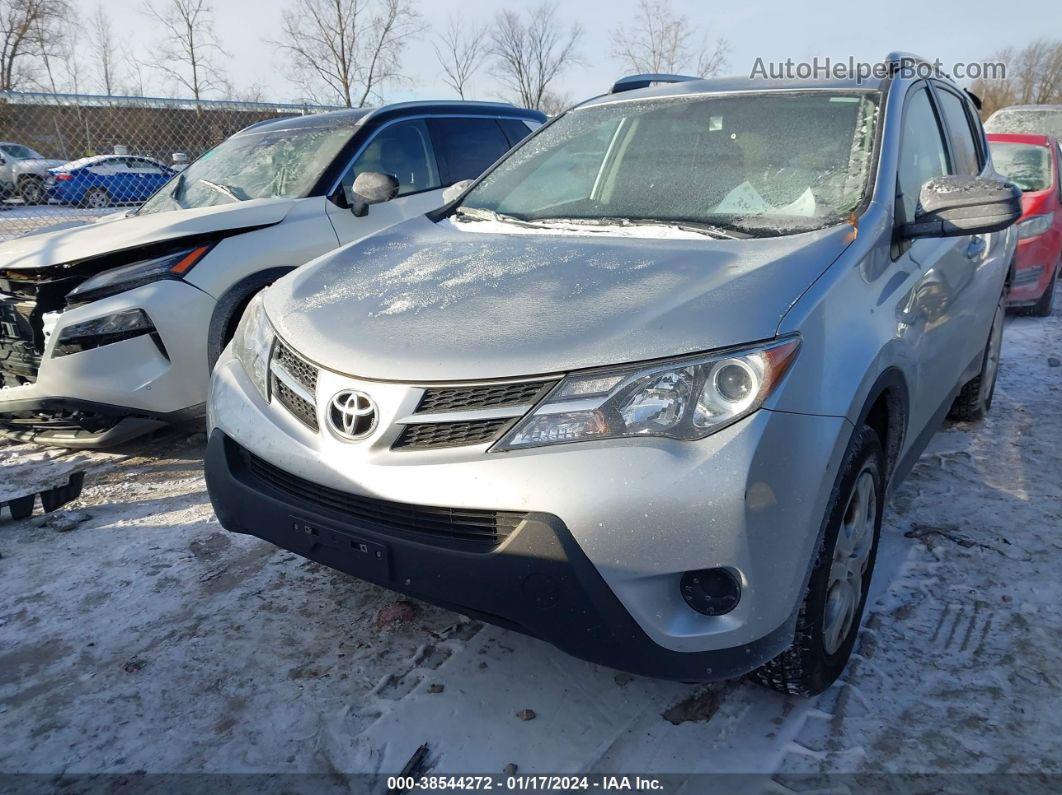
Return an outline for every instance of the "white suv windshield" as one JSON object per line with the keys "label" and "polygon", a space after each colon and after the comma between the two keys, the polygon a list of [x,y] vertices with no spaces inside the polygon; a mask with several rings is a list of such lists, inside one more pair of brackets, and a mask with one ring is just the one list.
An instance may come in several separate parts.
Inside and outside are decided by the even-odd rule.
{"label": "white suv windshield", "polygon": [[141,214],[199,207],[260,198],[292,198],[305,196],[353,135],[353,127],[313,127],[307,128],[244,133],[228,139],[196,160],[144,204],[139,210]]}
{"label": "white suv windshield", "polygon": [[558,222],[595,224],[666,223],[712,227],[756,236],[794,233],[837,223],[859,207],[868,188],[879,103],[878,93],[782,92],[625,101],[577,109],[563,116],[506,159],[467,196],[458,214],[540,223]]}

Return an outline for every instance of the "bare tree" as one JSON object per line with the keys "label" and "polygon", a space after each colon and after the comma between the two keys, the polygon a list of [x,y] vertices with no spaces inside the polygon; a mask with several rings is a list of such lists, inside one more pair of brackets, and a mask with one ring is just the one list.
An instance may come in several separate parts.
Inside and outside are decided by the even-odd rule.
{"label": "bare tree", "polygon": [[630,26],[620,25],[612,31],[612,53],[629,71],[637,73],[673,73],[693,70],[700,77],[713,77],[726,65],[729,45],[725,39],[719,38],[712,47],[708,45],[707,36],[684,15],[675,12],[669,0],[639,0],[636,14]]}
{"label": "bare tree", "polygon": [[45,58],[54,54],[62,34],[58,27],[68,9],[65,0],[0,0],[0,90],[18,90],[40,85],[39,78],[42,65],[46,73],[48,82],[52,81]]}
{"label": "bare tree", "polygon": [[406,42],[423,30],[419,15],[409,0],[294,0],[293,5],[284,11],[281,41],[269,42],[291,57],[293,64],[289,79],[316,102],[337,102],[347,107],[362,107],[369,101],[382,99],[382,89],[385,84],[406,79],[401,70],[401,58]]}
{"label": "bare tree", "polygon": [[462,100],[466,98],[466,92],[470,80],[479,69],[488,53],[488,30],[482,27],[468,27],[455,17],[450,17],[446,30],[438,36],[438,41],[433,44],[437,59],[443,71],[443,81],[456,91]]}
{"label": "bare tree", "polygon": [[160,5],[147,1],[143,11],[162,31],[163,37],[155,49],[150,62],[151,67],[199,100],[207,93],[221,87],[220,73],[215,63],[216,56],[225,54],[213,31],[213,10],[207,0],[162,0]]}
{"label": "bare tree", "polygon": [[996,52],[987,60],[1003,64],[1007,70],[1005,76],[991,76],[974,81],[970,89],[982,99],[982,113],[986,117],[999,108],[1017,104],[1049,104],[1062,103],[1062,40],[1037,39],[1020,49],[1008,47]]}
{"label": "bare tree", "polygon": [[546,2],[527,11],[526,18],[510,9],[497,13],[491,35],[491,50],[498,68],[498,80],[512,92],[515,100],[525,107],[542,110],[551,84],[567,68],[578,62],[577,47],[583,33],[581,26],[575,22],[566,29],[557,18],[557,5]]}
{"label": "bare tree", "polygon": [[113,96],[120,73],[120,67],[116,58],[118,49],[111,21],[101,2],[97,4],[96,10],[89,22],[88,31],[88,41],[91,54],[95,62],[97,85],[108,96]]}

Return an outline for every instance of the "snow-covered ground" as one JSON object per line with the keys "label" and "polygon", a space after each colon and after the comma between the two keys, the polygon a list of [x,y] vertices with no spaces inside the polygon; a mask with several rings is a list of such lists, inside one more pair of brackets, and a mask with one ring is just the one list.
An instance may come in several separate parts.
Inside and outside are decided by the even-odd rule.
{"label": "snow-covered ground", "polygon": [[[946,426],[895,498],[886,519],[870,611],[854,661],[842,682],[818,699],[783,698],[743,681],[700,687],[630,677],[573,659],[546,644],[403,599],[258,541],[224,532],[213,518],[200,471],[204,438],[192,427],[108,454],[92,454],[84,495],[61,520],[0,521],[0,770],[44,772],[398,772],[424,742],[431,772],[501,772],[512,763],[521,772],[673,772],[726,771],[762,774],[774,789],[789,787],[795,774],[1062,771],[1062,314],[1048,319],[1014,318],[1007,327],[1004,360],[993,411],[984,424]],[[40,457],[32,447],[8,446],[5,456]]]}

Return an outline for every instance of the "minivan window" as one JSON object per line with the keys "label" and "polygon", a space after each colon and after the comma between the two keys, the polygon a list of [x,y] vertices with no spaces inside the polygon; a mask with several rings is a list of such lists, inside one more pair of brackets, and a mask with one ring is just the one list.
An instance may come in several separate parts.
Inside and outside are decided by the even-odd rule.
{"label": "minivan window", "polygon": [[519,221],[601,224],[656,223],[710,226],[750,235],[778,235],[810,230],[842,221],[862,204],[869,187],[880,96],[875,92],[842,93],[810,91],[618,101],[573,109],[539,132],[507,157],[466,196],[463,208],[490,212]]}
{"label": "minivan window", "polygon": [[191,164],[143,205],[139,214],[207,206],[263,198],[300,198],[306,196],[354,133],[354,127],[327,127],[321,126],[246,132],[229,138]]}
{"label": "minivan window", "polygon": [[351,198],[351,188],[358,174],[365,172],[378,172],[393,175],[399,180],[399,196],[442,187],[428,132],[422,120],[410,120],[383,127],[368,144],[358,157],[341,182],[349,202]]}
{"label": "minivan window", "polygon": [[900,203],[897,209],[902,212],[902,218],[897,218],[898,223],[914,221],[922,185],[930,179],[949,173],[947,154],[936,114],[930,102],[928,91],[924,88],[918,88],[910,98],[904,113],[903,129],[898,172],[898,190]]}
{"label": "minivan window", "polygon": [[965,109],[963,101],[952,92],[938,89],[936,93],[940,101],[942,112],[949,129],[955,161],[956,174],[975,175],[980,172],[980,165],[976,146]]}
{"label": "minivan window", "polygon": [[1051,167],[1052,153],[1049,148],[1030,144],[997,142],[991,141],[990,146],[994,167],[998,172],[1012,181],[1025,192],[1046,190],[1052,183],[1052,171]]}
{"label": "minivan window", "polygon": [[449,183],[476,178],[508,150],[511,146],[497,123],[490,118],[440,118],[430,120],[429,124],[433,142],[440,166],[445,172]]}

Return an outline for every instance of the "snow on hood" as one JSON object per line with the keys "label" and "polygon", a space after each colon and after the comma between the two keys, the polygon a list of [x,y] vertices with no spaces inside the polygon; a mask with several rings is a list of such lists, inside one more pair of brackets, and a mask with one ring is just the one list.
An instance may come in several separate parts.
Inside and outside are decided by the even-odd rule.
{"label": "snow on hood", "polygon": [[59,229],[15,239],[0,244],[0,268],[15,269],[35,269],[65,262],[80,260],[162,241],[207,233],[270,225],[282,221],[294,205],[295,200],[262,199],[208,207],[114,218],[112,213],[93,223]]}
{"label": "snow on hood", "polygon": [[423,215],[334,252],[280,280],[266,294],[266,311],[280,335],[304,356],[330,369],[364,378],[411,381],[484,379],[554,372],[670,356],[771,338],[786,310],[849,244],[849,225],[784,237],[742,240],[653,240],[592,236],[536,236],[464,232],[452,225],[434,224]]}

